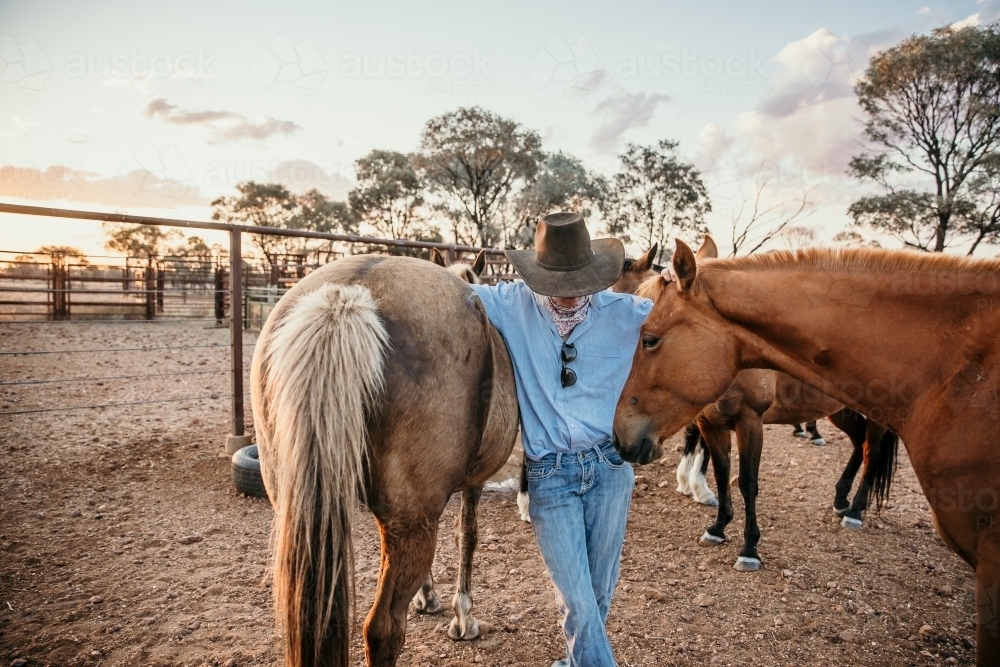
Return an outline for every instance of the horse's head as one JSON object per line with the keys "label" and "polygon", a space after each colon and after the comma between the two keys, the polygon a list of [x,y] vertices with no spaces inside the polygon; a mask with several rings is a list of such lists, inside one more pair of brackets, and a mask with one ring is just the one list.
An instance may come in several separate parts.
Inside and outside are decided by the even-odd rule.
{"label": "horse's head", "polygon": [[646,281],[636,294],[654,300],[654,308],[642,326],[630,373],[619,399],[614,422],[615,445],[624,460],[645,464],[662,455],[662,440],[690,423],[703,408],[714,401],[730,386],[738,371],[733,342],[720,317],[699,283],[697,259],[714,258],[717,254],[716,245],[707,236],[697,256],[679,239],[672,263],[675,280],[659,275]]}
{"label": "horse's head", "polygon": [[622,275],[611,288],[612,292],[635,294],[642,282],[657,275],[652,269],[653,261],[657,254],[658,244],[654,243],[652,247],[643,255],[636,260],[626,259]]}
{"label": "horse's head", "polygon": [[440,265],[466,282],[473,284],[481,284],[480,277],[486,265],[486,258],[485,251],[480,251],[476,257],[472,264],[461,262],[452,264],[439,252],[437,248],[432,248],[430,259],[433,263]]}

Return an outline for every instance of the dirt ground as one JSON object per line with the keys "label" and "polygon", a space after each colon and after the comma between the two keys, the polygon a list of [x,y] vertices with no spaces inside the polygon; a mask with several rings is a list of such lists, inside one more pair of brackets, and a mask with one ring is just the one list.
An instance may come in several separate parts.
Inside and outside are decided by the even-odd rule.
{"label": "dirt ground", "polygon": [[[30,379],[215,370],[214,374],[63,384],[0,386],[0,412],[33,408],[207,396],[198,401],[0,417],[0,665],[106,666],[157,665],[276,665],[281,657],[266,578],[271,511],[267,501],[242,497],[231,487],[229,459],[221,453],[228,422],[227,350],[223,347],[63,355],[0,356],[0,383]],[[759,498],[764,568],[755,574],[733,571],[743,527],[742,503],[738,498],[729,543],[709,549],[696,543],[715,512],[675,493],[674,470],[679,456],[670,445],[664,460],[638,470],[619,584],[609,620],[609,635],[620,665],[880,665],[973,664],[974,609],[972,573],[935,535],[926,505],[904,453],[888,508],[856,532],[841,528],[831,509],[834,483],[849,454],[849,442],[827,422],[820,424],[830,444],[820,448],[791,436],[791,427],[767,427]],[[444,632],[452,612],[430,617],[411,613],[401,665],[548,665],[564,653],[551,591],[529,527],[517,518],[513,488],[499,488],[483,494],[473,587],[475,614],[488,629],[476,642],[453,643]],[[189,324],[61,324],[0,325],[0,351],[226,344],[228,331]],[[366,611],[373,594],[379,561],[377,532],[370,514],[362,513],[356,532],[359,610]],[[457,559],[451,533],[457,498],[444,513],[434,573],[442,600],[450,602]],[[354,663],[364,664],[360,644],[355,639]],[[247,360],[254,340],[247,334]]]}

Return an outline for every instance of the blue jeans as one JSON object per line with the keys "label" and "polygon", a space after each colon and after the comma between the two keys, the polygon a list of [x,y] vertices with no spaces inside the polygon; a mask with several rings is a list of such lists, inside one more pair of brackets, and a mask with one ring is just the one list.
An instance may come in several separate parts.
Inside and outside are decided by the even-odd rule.
{"label": "blue jeans", "polygon": [[612,594],[618,579],[620,560],[634,478],[632,467],[620,458],[611,443],[607,442],[585,451],[563,454],[549,454],[537,461],[527,460],[529,510],[536,542],[553,583],[567,645],[567,664],[573,667],[615,667],[616,663],[605,630]]}

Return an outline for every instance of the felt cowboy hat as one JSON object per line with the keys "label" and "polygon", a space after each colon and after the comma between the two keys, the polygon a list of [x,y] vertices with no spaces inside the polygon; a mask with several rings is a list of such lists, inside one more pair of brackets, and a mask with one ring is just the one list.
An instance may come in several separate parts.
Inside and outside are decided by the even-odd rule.
{"label": "felt cowboy hat", "polygon": [[613,285],[622,274],[625,257],[624,245],[617,239],[609,238],[592,240],[582,217],[576,213],[561,212],[548,215],[540,219],[535,232],[535,248],[531,250],[506,250],[505,255],[531,290],[544,296],[573,297],[594,294]]}

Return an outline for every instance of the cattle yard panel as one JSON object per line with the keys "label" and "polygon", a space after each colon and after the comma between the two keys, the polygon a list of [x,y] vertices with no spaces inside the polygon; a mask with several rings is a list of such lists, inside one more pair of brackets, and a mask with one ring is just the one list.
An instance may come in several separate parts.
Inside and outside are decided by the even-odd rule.
{"label": "cattle yard panel", "polygon": [[[99,409],[172,402],[230,399],[231,427],[225,450],[230,453],[251,442],[246,433],[244,382],[247,364],[243,351],[244,326],[259,328],[281,294],[321,264],[306,262],[307,255],[270,256],[263,261],[243,257],[243,232],[337,242],[355,253],[364,250],[412,254],[415,250],[436,248],[452,261],[470,260],[482,249],[488,254],[483,280],[490,283],[516,277],[501,250],[443,243],[389,239],[293,230],[28,206],[0,203],[0,213],[222,231],[230,234],[229,254],[198,257],[162,257],[140,258],[81,257],[0,251],[0,326],[62,326],[113,323],[138,327],[126,338],[143,342],[143,325],[205,322],[208,328],[229,327],[228,343],[98,348],[82,346],[72,349],[6,349],[0,336],[0,419],[38,412]],[[24,355],[49,354],[72,360],[73,355],[98,355],[118,352],[172,350],[166,354],[206,347],[229,348],[229,370],[188,369],[165,372],[75,375],[69,372],[59,377],[8,377],[2,359],[12,360]],[[103,388],[105,382],[145,380],[216,374],[229,372],[231,392],[227,397],[214,390],[210,395],[133,397],[128,401],[106,399],[98,403],[27,406],[20,404],[17,393],[28,387],[61,387],[91,384]],[[342,253],[327,251],[324,258],[332,261]]]}

